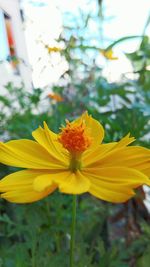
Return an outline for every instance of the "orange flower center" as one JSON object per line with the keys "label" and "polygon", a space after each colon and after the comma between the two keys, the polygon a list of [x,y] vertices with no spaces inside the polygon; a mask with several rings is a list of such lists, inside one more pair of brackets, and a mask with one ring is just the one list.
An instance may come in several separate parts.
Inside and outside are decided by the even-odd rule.
{"label": "orange flower center", "polygon": [[67,150],[73,155],[79,155],[83,152],[91,145],[92,139],[90,135],[89,129],[88,129],[83,121],[79,123],[80,122],[75,122],[71,123],[68,121],[66,121],[66,127],[64,127],[61,129],[61,133],[59,135],[58,139]]}

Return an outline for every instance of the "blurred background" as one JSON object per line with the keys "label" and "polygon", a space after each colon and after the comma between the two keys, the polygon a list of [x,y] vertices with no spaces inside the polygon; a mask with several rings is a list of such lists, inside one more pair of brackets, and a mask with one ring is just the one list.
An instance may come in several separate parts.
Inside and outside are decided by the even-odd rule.
{"label": "blurred background", "polygon": [[[150,6],[149,0],[111,0],[82,0],[78,1],[60,0],[0,0],[0,140],[5,141],[12,139],[31,138],[31,132],[46,121],[51,129],[57,132],[66,119],[72,120],[86,110],[95,118],[102,123],[105,129],[105,136],[104,143],[118,140],[130,132],[136,139],[135,144],[150,147]],[[101,201],[86,194],[79,197],[78,202],[77,227],[75,260],[78,267],[149,267],[150,257],[150,199],[148,187],[137,189],[137,195],[127,203],[118,205]],[[44,200],[29,205],[20,205],[10,204],[1,199],[0,212],[0,266],[5,267],[64,267],[68,266],[71,214],[71,197],[56,192]],[[17,169],[0,165],[0,176],[2,177]]]}

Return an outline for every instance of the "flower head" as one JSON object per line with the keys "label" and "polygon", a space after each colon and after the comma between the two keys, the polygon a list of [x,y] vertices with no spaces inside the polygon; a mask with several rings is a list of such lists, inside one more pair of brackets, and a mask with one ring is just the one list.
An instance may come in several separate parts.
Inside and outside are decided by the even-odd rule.
{"label": "flower head", "polygon": [[51,47],[47,45],[45,45],[45,47],[50,55],[51,52],[60,52],[63,50],[59,47],[54,47],[56,46],[52,47]]}
{"label": "flower head", "polygon": [[106,144],[102,144],[104,134],[104,130],[101,124],[90,116],[85,112],[82,116],[72,122],[66,121],[66,126],[63,126],[58,134],[53,133],[44,122],[44,128],[40,127],[32,133],[35,141],[23,139],[24,140],[16,140],[5,143],[0,142],[0,162],[9,165],[24,168],[25,169],[6,176],[0,182],[0,187],[1,197],[13,202],[20,203],[33,202],[45,197],[58,188],[61,192],[68,194],[81,194],[87,192],[101,199],[112,202],[125,202],[135,194],[133,189],[144,184],[150,185],[150,150],[142,147],[128,145],[134,141],[134,138],[127,135],[118,142],[113,142]]}
{"label": "flower head", "polygon": [[56,101],[56,102],[60,102],[64,101],[63,97],[61,95],[54,93],[56,94],[52,93],[49,93],[48,96],[49,98]]}
{"label": "flower head", "polygon": [[107,59],[110,60],[117,60],[118,58],[119,57],[115,57],[114,54],[114,53],[112,49],[106,50],[108,49],[100,49],[101,54]]}
{"label": "flower head", "polygon": [[65,148],[72,154],[80,154],[82,153],[91,145],[92,139],[88,130],[89,130],[85,123],[85,121],[77,122],[76,121],[71,123],[68,121],[66,121],[66,127],[62,127],[58,139],[63,146]]}

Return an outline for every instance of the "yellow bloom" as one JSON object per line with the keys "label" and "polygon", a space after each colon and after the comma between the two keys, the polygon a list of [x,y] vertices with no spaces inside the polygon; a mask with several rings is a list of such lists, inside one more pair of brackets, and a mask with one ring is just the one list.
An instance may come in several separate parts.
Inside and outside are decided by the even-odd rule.
{"label": "yellow bloom", "polygon": [[35,141],[23,139],[10,141],[6,143],[0,143],[0,162],[8,165],[20,167],[26,169],[11,174],[7,176],[0,181],[0,185],[1,197],[13,202],[20,203],[33,202],[43,198],[51,193],[58,188],[62,192],[68,194],[81,194],[87,192],[101,199],[112,202],[125,202],[135,194],[133,189],[144,184],[150,185],[150,181],[148,177],[150,176],[150,150],[142,147],[128,145],[134,141],[133,137],[126,136],[118,142],[114,142],[106,144],[102,144],[104,133],[103,127],[99,122],[95,120],[85,112],[82,116],[72,122],[66,121],[66,126],[61,128],[60,133],[55,135],[44,122],[44,128],[40,127],[32,133]]}
{"label": "yellow bloom", "polygon": [[107,50],[103,49],[100,49],[101,54],[107,59],[110,60],[117,60],[118,58],[119,57],[115,57],[114,54],[114,53],[112,49]]}
{"label": "yellow bloom", "polygon": [[59,52],[63,50],[59,47],[51,47],[47,45],[45,45],[46,50],[47,48],[48,53],[55,52]]}

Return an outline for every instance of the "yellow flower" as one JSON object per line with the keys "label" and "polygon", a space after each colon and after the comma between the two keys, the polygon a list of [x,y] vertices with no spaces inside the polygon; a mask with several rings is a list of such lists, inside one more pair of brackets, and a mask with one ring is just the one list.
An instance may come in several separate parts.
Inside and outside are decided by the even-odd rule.
{"label": "yellow flower", "polygon": [[59,47],[51,47],[47,45],[45,45],[46,50],[47,48],[48,53],[55,52],[59,52],[63,50]]}
{"label": "yellow flower", "polygon": [[118,142],[113,142],[106,144],[102,144],[104,133],[102,125],[85,112],[82,116],[72,122],[66,121],[66,126],[62,127],[59,134],[53,133],[44,122],[44,128],[40,127],[32,133],[35,141],[23,139],[10,141],[6,143],[0,143],[0,162],[9,165],[28,169],[13,173],[7,176],[0,181],[0,185],[1,197],[11,202],[21,203],[32,202],[36,201],[45,197],[58,188],[62,192],[68,194],[81,194],[87,192],[103,200],[114,202],[125,202],[135,194],[133,189],[144,184],[150,185],[150,181],[148,177],[150,176],[150,150],[142,147],[128,145],[134,141],[133,137],[126,136]]}
{"label": "yellow flower", "polygon": [[110,60],[117,60],[118,58],[119,57],[115,57],[114,54],[114,53],[112,49],[107,50],[105,49],[100,49],[101,54],[107,59]]}
{"label": "yellow flower", "polygon": [[49,93],[48,96],[49,98],[56,101],[56,102],[60,102],[64,101],[64,99],[61,95],[52,93]]}

